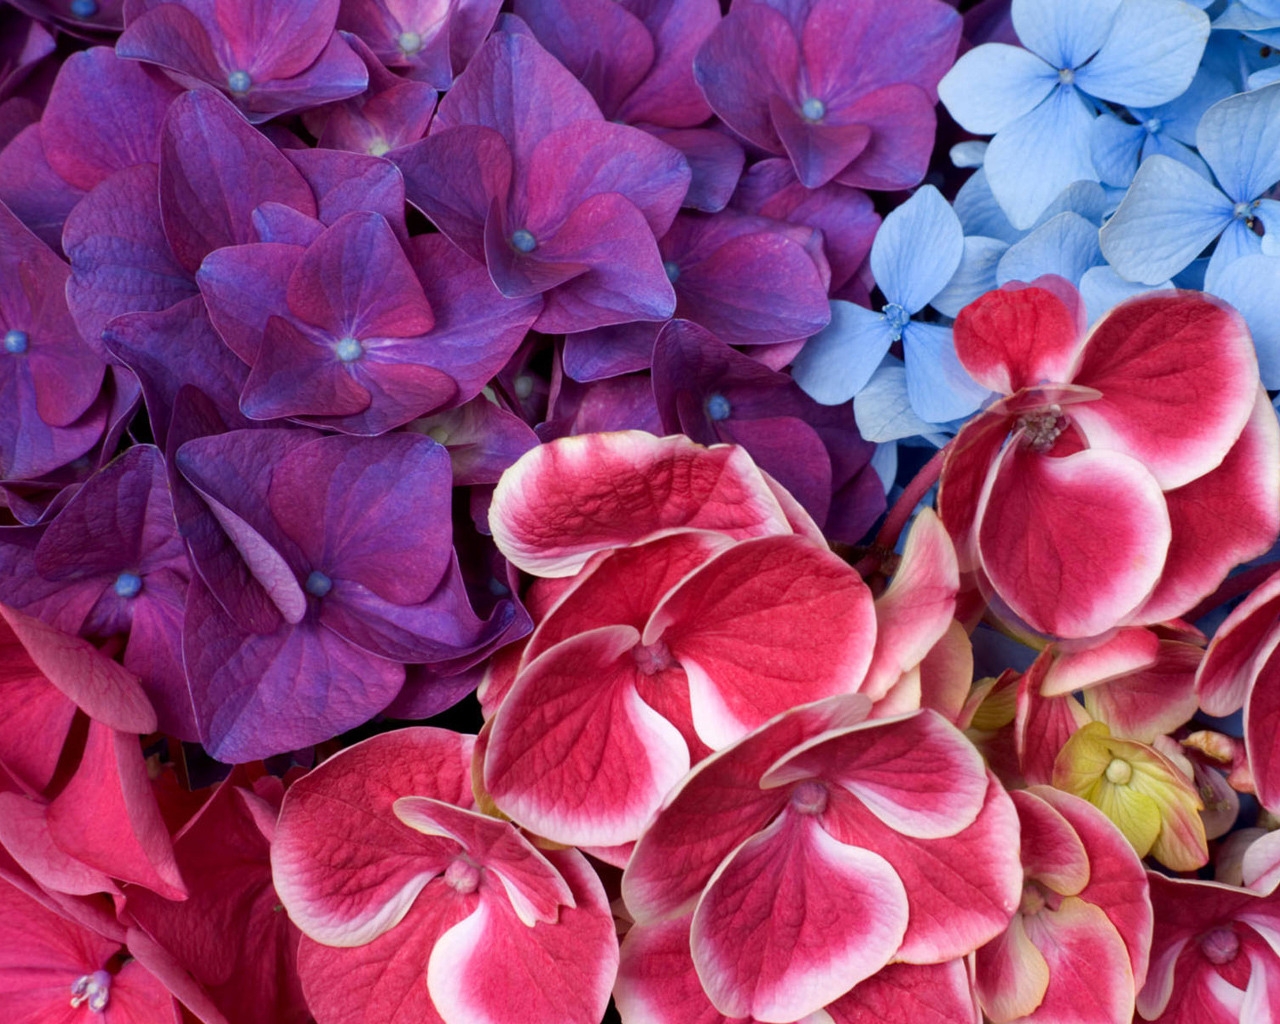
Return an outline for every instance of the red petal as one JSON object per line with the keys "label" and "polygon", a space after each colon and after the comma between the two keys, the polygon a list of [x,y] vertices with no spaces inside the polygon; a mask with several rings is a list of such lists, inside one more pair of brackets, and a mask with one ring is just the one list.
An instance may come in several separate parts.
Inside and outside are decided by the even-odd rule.
{"label": "red petal", "polygon": [[979,508],[978,544],[984,570],[1000,597],[1033,628],[1059,637],[1091,637],[1121,623],[1150,593],[1162,571],[1170,539],[1169,515],[1157,482],[1140,463],[1122,453],[1084,450],[1060,459],[1040,455],[1017,434],[1000,457]]}
{"label": "red petal", "polygon": [[1140,294],[1114,308],[1092,330],[1082,353],[1073,382],[1100,390],[1102,398],[1072,410],[1091,447],[1125,452],[1140,461],[1165,490],[1183,486],[1217,466],[1233,446],[1253,411],[1259,387],[1256,357],[1245,321],[1229,305],[1203,292]]}
{"label": "red petal", "polygon": [[956,350],[961,363],[976,381],[991,390],[1010,395],[1021,389],[1045,383],[1067,383],[1081,340],[1077,311],[1066,303],[1061,296],[1041,286],[989,291],[960,311],[954,326]]}

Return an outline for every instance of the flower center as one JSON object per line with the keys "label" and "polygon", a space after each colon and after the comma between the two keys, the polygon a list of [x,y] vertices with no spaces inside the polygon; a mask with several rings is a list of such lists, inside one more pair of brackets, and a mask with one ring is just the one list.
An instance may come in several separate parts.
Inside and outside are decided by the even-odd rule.
{"label": "flower center", "polygon": [[137,596],[142,589],[143,581],[139,575],[131,572],[121,572],[114,583],[114,591],[119,597],[129,599]]}
{"label": "flower center", "polygon": [[1058,70],[1058,77],[1061,84],[1069,86],[1074,84],[1075,78],[1075,70],[1068,68],[1064,68]]}
{"label": "flower center", "polygon": [[1107,781],[1114,785],[1126,785],[1130,782],[1133,773],[1131,765],[1123,759],[1115,758],[1108,764],[1104,774]]}
{"label": "flower center", "polygon": [[475,892],[479,885],[481,872],[479,867],[467,857],[459,856],[449,863],[443,878],[446,884],[462,895],[467,895]]}
{"label": "flower center", "polygon": [[633,649],[633,657],[640,672],[648,677],[679,665],[664,641],[659,640],[650,645],[638,644]]}
{"label": "flower center", "polygon": [[902,305],[895,303],[888,303],[881,309],[892,334],[893,341],[900,341],[905,327],[910,321],[910,314]]}
{"label": "flower center", "polygon": [[79,977],[71,986],[72,997],[69,1004],[74,1008],[86,1003],[88,1009],[96,1013],[103,1013],[108,1003],[111,980],[111,975],[105,971],[100,970],[90,974]]}
{"label": "flower center", "polygon": [[1144,122],[1144,127],[1149,134],[1157,134],[1163,129],[1163,123],[1161,119],[1153,117]]}
{"label": "flower center", "polygon": [[1017,422],[1017,429],[1023,432],[1023,443],[1039,452],[1048,452],[1066,428],[1068,421],[1062,414],[1061,407],[1055,404],[1043,410],[1026,414],[1020,417]]}
{"label": "flower center", "polygon": [[803,118],[810,123],[818,123],[822,121],[825,116],[825,104],[821,100],[811,97],[804,101],[801,107],[801,113]]}
{"label": "flower center", "polygon": [[397,46],[405,56],[409,56],[418,52],[422,47],[422,39],[419,33],[411,31],[405,31],[400,34],[397,39]]}
{"label": "flower center", "polygon": [[329,593],[333,585],[330,577],[317,570],[310,572],[305,582],[304,588],[308,594],[318,598],[323,598]]}
{"label": "flower center", "polygon": [[674,284],[679,279],[680,273],[680,268],[675,262],[669,261],[663,261],[663,267],[664,271],[670,283]]}
{"label": "flower center", "polygon": [[228,74],[227,83],[230,92],[237,95],[242,95],[248,92],[251,86],[252,81],[248,73],[242,70],[238,70]]}
{"label": "flower center", "polygon": [[800,814],[814,816],[822,814],[828,804],[828,790],[822,783],[815,780],[808,780],[798,784],[791,792],[791,806]]}
{"label": "flower center", "polygon": [[732,407],[727,398],[719,393],[714,393],[708,398],[706,406],[709,417],[714,421],[724,421],[731,415]]}
{"label": "flower center", "polygon": [[525,229],[518,229],[511,235],[511,245],[518,251],[522,253],[531,253],[536,247],[537,243],[535,238],[532,233]]}
{"label": "flower center", "polygon": [[1221,927],[1208,932],[1200,941],[1201,949],[1206,958],[1215,965],[1222,965],[1233,961],[1238,954],[1239,944],[1239,939],[1233,930],[1227,927]]}
{"label": "flower center", "polygon": [[87,19],[92,17],[98,13],[99,8],[95,0],[73,0],[69,6],[71,14],[80,19]]}
{"label": "flower center", "polygon": [[29,337],[26,332],[18,329],[11,329],[5,333],[3,340],[3,346],[6,352],[13,354],[21,354],[26,352],[29,344]]}
{"label": "flower center", "polygon": [[371,142],[367,147],[368,154],[375,157],[381,157],[390,151],[390,146],[386,140],[382,138],[378,138]]}
{"label": "flower center", "polygon": [[348,336],[341,339],[337,342],[334,350],[338,359],[345,363],[353,362],[360,359],[364,353],[363,345],[356,339]]}

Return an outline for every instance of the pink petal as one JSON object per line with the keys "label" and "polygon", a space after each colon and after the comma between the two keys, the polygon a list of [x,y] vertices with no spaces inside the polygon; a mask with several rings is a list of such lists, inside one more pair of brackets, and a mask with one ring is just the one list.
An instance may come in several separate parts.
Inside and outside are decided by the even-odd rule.
{"label": "pink petal", "polygon": [[358,945],[372,940],[400,922],[426,884],[447,867],[459,850],[455,841],[423,836],[402,824],[393,814],[393,803],[403,795],[425,795],[464,807],[472,806],[470,762],[474,738],[434,728],[405,728],[370,738],[342,751],[293,784],[286,796],[271,850],[274,885],[291,918],[308,935],[338,945]]}
{"label": "pink petal", "polygon": [[1049,968],[1043,955],[1026,934],[1023,915],[1017,914],[1012,920],[1007,931],[976,952],[976,987],[982,1007],[991,1019],[1002,1021],[1022,1020],[1033,1014],[1043,1001],[1051,980]]}
{"label": "pink petal", "polygon": [[91,720],[81,764],[66,786],[49,805],[47,816],[50,837],[60,847],[85,864],[115,878],[143,885],[167,899],[183,899],[188,895],[174,856],[173,848],[154,795],[137,738]]}
{"label": "pink petal", "polygon": [[[495,717],[485,760],[485,787],[501,809],[523,825],[558,842],[580,845],[613,845],[635,840],[668,792],[689,769],[689,750],[679,730],[641,699],[635,687],[643,669],[634,653],[640,638],[633,626],[600,627],[559,643],[524,669]],[[665,686],[681,687],[678,670],[661,673]]]}
{"label": "pink petal", "polygon": [[975,527],[980,501],[987,479],[1008,434],[1011,423],[1006,417],[995,412],[983,412],[965,425],[943,451],[944,461],[938,490],[937,509],[954,543],[961,572],[971,572],[977,562]]}
{"label": "pink petal", "polygon": [[691,908],[720,863],[743,841],[766,826],[790,799],[787,790],[762,790],[758,782],[768,768],[791,748],[820,733],[864,720],[869,704],[861,695],[850,695],[791,710],[739,741],[702,761],[667,799],[664,807],[640,838],[623,878],[622,889],[627,907],[637,922],[647,922]]}
{"label": "pink petal", "polygon": [[1076,310],[1057,294],[1042,287],[1024,287],[1016,290],[1004,289],[988,292],[962,310],[955,320],[954,333],[957,355],[965,368],[976,381],[991,390],[1010,395],[1023,388],[1046,382],[1066,383],[1081,342],[1081,325]]}
{"label": "pink petal", "polygon": [[1247,326],[1231,306],[1205,293],[1182,292],[1140,295],[1117,306],[1094,327],[1081,354],[1073,382],[1102,391],[1102,398],[1072,410],[1091,447],[1120,451],[1139,459],[1165,490],[1183,486],[1217,466],[1238,439],[1254,408],[1258,387],[1257,363]]}
{"label": "pink petal", "polygon": [[1259,803],[1274,813],[1280,809],[1280,750],[1274,739],[1280,732],[1280,658],[1273,653],[1260,668],[1245,708],[1244,721],[1244,736]]}
{"label": "pink petal", "polygon": [[1228,616],[1218,629],[1209,645],[1197,674],[1197,684],[1202,708],[1210,715],[1226,716],[1242,707],[1261,665],[1280,640],[1280,570],[1253,590]]}
{"label": "pink petal", "polygon": [[1215,589],[1234,567],[1267,552],[1280,529],[1280,431],[1275,411],[1260,388],[1253,411],[1241,435],[1219,466],[1189,483],[1165,493],[1173,533],[1164,572],[1154,591],[1137,613],[1142,622],[1156,622],[1178,617]]}
{"label": "pink petal", "polygon": [[45,677],[36,666],[17,637],[7,626],[0,626],[0,720],[6,724],[0,731],[0,764],[33,793],[42,792],[53,778],[77,706]]}
{"label": "pink petal", "polygon": [[875,600],[877,628],[873,659],[860,690],[874,701],[879,700],[906,670],[919,664],[946,631],[955,613],[955,598],[959,588],[959,575],[955,550],[941,522],[930,509],[917,515],[890,586]]}
{"label": "pink petal", "polygon": [[592,558],[572,580],[572,584],[541,619],[525,650],[522,663],[526,665],[555,644],[570,637],[603,625],[624,624],[642,630],[662,598],[684,578],[703,564],[714,554],[732,545],[732,541],[722,534],[706,531],[686,530],[656,539],[602,552]]}
{"label": "pink petal", "polygon": [[1090,716],[1073,696],[1046,697],[1041,694],[1042,679],[1052,661],[1052,654],[1046,651],[1027,669],[1018,684],[1014,739],[1021,773],[1026,782],[1033,785],[1051,783],[1054,762],[1060,749],[1075,731],[1090,720]]}
{"label": "pink petal", "polygon": [[1159,736],[1173,733],[1193,716],[1198,708],[1195,686],[1195,675],[1204,654],[1198,645],[1161,639],[1158,659],[1148,667],[1089,689],[1084,694],[1085,706],[1093,718],[1107,723],[1114,734],[1150,744]]}
{"label": "pink petal", "polygon": [[712,748],[724,746],[788,708],[857,689],[870,660],[876,626],[871,594],[854,569],[828,551],[794,535],[746,540],[715,556],[668,595],[644,629],[642,644],[664,643],[688,674],[694,726],[700,738]]}
{"label": "pink petal", "polygon": [[324,1024],[365,1024],[375,1020],[383,1024],[445,1024],[432,1003],[426,984],[425,967],[434,945],[445,932],[474,913],[479,895],[462,896],[446,888],[443,880],[436,880],[426,888],[395,928],[360,946],[337,948],[322,945],[303,935],[298,950],[298,970],[309,1006],[322,1007]]}
{"label": "pink petal", "polygon": [[1078,893],[1080,898],[1101,908],[1125,943],[1136,987],[1141,988],[1147,975],[1151,943],[1153,913],[1144,866],[1129,843],[1105,814],[1086,801],[1046,785],[1030,790],[1065,818],[1085,845],[1090,861],[1090,875],[1088,885]]}
{"label": "pink petal", "polygon": [[627,544],[662,530],[680,527],[718,530],[736,538],[791,533],[781,509],[744,450],[734,447],[704,448],[681,436],[659,439],[638,431],[566,437],[528,452],[499,480],[490,509],[490,525],[499,550],[518,568],[543,576],[569,576],[578,570],[595,550]]}
{"label": "pink petal", "polygon": [[1038,795],[1048,788],[1041,786],[1031,790],[1015,791],[1010,794],[1018,813],[1021,832],[1021,856],[1026,876],[1060,895],[1078,895],[1090,881],[1090,860],[1084,844],[1065,817]]}
{"label": "pink petal", "polygon": [[965,955],[1004,931],[1020,901],[1024,873],[1017,855],[1017,817],[1011,800],[990,773],[986,804],[973,825],[952,837],[931,840],[911,839],[885,826],[857,799],[833,789],[823,824],[841,842],[866,848],[880,854],[894,867],[905,888],[910,909],[909,927],[895,958],[910,963],[935,963]]}
{"label": "pink petal", "polygon": [[510,823],[426,797],[406,796],[397,800],[393,807],[396,817],[414,830],[429,836],[440,836],[458,842],[477,865],[497,875],[516,914],[526,926],[533,927],[538,922],[555,924],[562,906],[573,907],[574,899],[567,883],[547,861]]}
{"label": "pink petal", "polygon": [[1056,1024],[1130,1024],[1134,1017],[1135,986],[1124,944],[1101,908],[1076,897],[1066,897],[1056,910],[1044,909],[1039,914],[1023,916],[1022,921],[1028,937],[1044,956],[1049,969],[1049,986],[1033,1020]]}
{"label": "pink petal", "polygon": [[622,942],[618,977],[614,989],[615,1002],[623,1021],[642,1021],[648,1024],[726,1024],[726,1018],[712,1005],[702,987],[693,964],[689,940],[691,914],[682,917],[649,925],[635,925],[627,933]]}
{"label": "pink petal", "polygon": [[491,890],[483,891],[476,912],[444,934],[435,945],[427,965],[427,984],[432,999],[445,1021],[472,1024],[597,1024],[604,1014],[618,963],[618,948],[611,911],[600,882],[582,855],[573,849],[549,853],[548,858],[570,884],[576,906],[562,908],[557,922],[524,925],[503,898]]}
{"label": "pink petal", "polygon": [[790,1022],[816,1011],[880,969],[896,952],[907,926],[907,898],[896,873],[878,854],[834,840],[814,817],[788,809],[766,829],[745,841],[716,871],[695,910],[690,937],[694,961],[708,996],[719,1011],[731,1017],[751,1016],[761,1021]]}
{"label": "pink petal", "polygon": [[928,965],[890,964],[825,1009],[835,1024],[980,1024],[981,1017],[972,988],[969,970],[964,959],[954,959],[943,963]]}
{"label": "pink petal", "polygon": [[985,805],[988,785],[982,758],[973,744],[936,712],[922,710],[902,719],[869,721],[814,738],[789,753],[762,776],[761,787],[770,788],[814,778],[838,785],[862,802],[883,824],[904,836],[922,839],[935,839],[954,835],[973,824]]}
{"label": "pink petal", "polygon": [[1154,663],[1159,649],[1159,640],[1152,631],[1140,627],[1122,628],[1100,643],[1087,643],[1074,647],[1067,644],[1055,645],[1054,654],[1039,689],[1040,694],[1047,697],[1060,696],[1137,671]]}
{"label": "pink petal", "polygon": [[1041,455],[1016,435],[1000,457],[979,507],[978,543],[984,569],[998,593],[1021,618],[1040,631],[1063,637],[1090,637],[1118,624],[1151,592],[1163,568],[1171,534],[1168,515],[1159,486],[1141,463],[1119,452],[1085,450],[1059,459]]}
{"label": "pink petal", "polygon": [[150,733],[157,728],[155,714],[137,678],[85,641],[65,634],[34,618],[0,603],[0,615],[38,670],[60,691],[73,701],[94,720],[121,732]]}
{"label": "pink petal", "polygon": [[0,845],[34,880],[47,889],[60,893],[89,896],[98,893],[118,893],[118,889],[106,874],[87,865],[55,844],[49,832],[46,817],[47,805],[17,793],[3,792],[0,796]]}

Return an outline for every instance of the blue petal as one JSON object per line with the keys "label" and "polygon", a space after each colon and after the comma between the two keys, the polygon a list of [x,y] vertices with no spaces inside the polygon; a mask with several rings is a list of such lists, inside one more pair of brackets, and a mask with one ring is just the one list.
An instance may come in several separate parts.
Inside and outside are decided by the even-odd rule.
{"label": "blue petal", "polygon": [[1197,147],[1213,171],[1226,195],[1237,201],[1252,201],[1280,179],[1280,82],[1256,91],[1235,95],[1212,106],[1204,115],[1197,130]]}
{"label": "blue petal", "polygon": [[1162,133],[1148,136],[1142,152],[1143,160],[1154,155],[1162,155],[1176,160],[1193,170],[1207,181],[1213,182],[1212,171],[1200,156],[1181,142]]}
{"label": "blue petal", "polygon": [[918,312],[944,287],[954,274],[963,254],[964,232],[954,211],[933,185],[923,185],[906,201],[887,215],[875,237],[870,254],[870,267],[874,278],[888,302],[900,305],[910,313]]}
{"label": "blue petal", "polygon": [[1101,224],[1105,216],[1113,211],[1115,204],[1107,189],[1097,182],[1090,180],[1079,180],[1068,185],[1044,211],[1036,223],[1037,227],[1063,212],[1076,213],[1097,226]]}
{"label": "blue petal", "polygon": [[1203,114],[1210,106],[1231,95],[1236,91],[1225,77],[1207,68],[1202,65],[1186,91],[1173,101],[1152,108],[1131,110],[1139,121],[1145,122],[1153,119],[1160,122],[1159,134],[1167,135],[1189,146],[1194,146],[1196,129]]}
{"label": "blue petal", "polygon": [[891,490],[896,480],[898,466],[897,445],[896,441],[878,444],[870,461],[870,465],[877,474],[886,493]]}
{"label": "blue petal", "polygon": [[1124,0],[1114,20],[1107,40],[1092,61],[1076,71],[1076,83],[1085,92],[1112,102],[1132,106],[1148,107],[1172,101],[1189,87],[1198,67],[1210,34],[1210,21],[1205,13],[1179,0]]}
{"label": "blue petal", "polygon": [[1280,256],[1280,203],[1275,200],[1265,199],[1257,202],[1252,214],[1263,223],[1265,231],[1261,243],[1261,251],[1265,254],[1272,256]]}
{"label": "blue petal", "polygon": [[1075,88],[1063,86],[1055,90],[1042,104],[1012,123],[992,139],[983,167],[990,187],[1014,228],[1029,229],[1045,209],[1071,182],[1084,179],[1097,180],[1089,150],[1089,130],[1095,116]]}
{"label": "blue petal", "polygon": [[1039,104],[1058,83],[1058,70],[1027,50],[1001,43],[989,43],[977,47],[962,56],[940,81],[938,87],[939,97],[957,123],[974,134],[994,134]]}
{"label": "blue petal", "polygon": [[1172,283],[1167,281],[1153,287],[1128,281],[1121,277],[1110,266],[1095,266],[1086,271],[1080,281],[1079,290],[1086,307],[1088,322],[1092,324],[1113,307],[1128,298],[1152,290],[1173,287]]}
{"label": "blue petal", "polygon": [[911,407],[921,419],[934,424],[939,424],[970,415],[992,394],[976,382],[961,365],[956,354],[951,329],[935,324],[911,322],[904,333],[903,346],[907,375],[907,388]]}
{"label": "blue petal", "polygon": [[867,440],[883,443],[916,436],[927,436],[937,431],[937,425],[922,421],[912,409],[908,398],[905,366],[891,357],[878,370],[854,402],[855,421],[862,436]]}
{"label": "blue petal", "polygon": [[1280,388],[1280,304],[1275,300],[1280,293],[1280,259],[1257,254],[1244,256],[1222,269],[1212,290],[1217,295],[1231,304],[1244,316],[1254,340],[1263,387],[1269,390]]}
{"label": "blue petal", "polygon": [[1108,35],[1112,20],[1121,5],[1120,0],[1012,0],[1011,15],[1014,28],[1023,45],[1041,56],[1056,68],[1077,68],[1102,47]]}
{"label": "blue petal", "polygon": [[1124,122],[1114,115],[1104,114],[1096,119],[1091,126],[1090,135],[1091,158],[1100,181],[1114,186],[1125,187],[1130,183],[1138,165],[1143,145],[1147,137],[1147,131],[1143,126]]}
{"label": "blue petal", "polygon": [[831,300],[832,322],[821,332],[808,340],[793,364],[792,375],[801,388],[817,402],[828,405],[843,404],[860,392],[879,365],[895,338],[884,316],[849,302]]}
{"label": "blue petal", "polygon": [[964,254],[956,272],[947,286],[931,300],[930,305],[945,316],[956,317],[962,308],[986,292],[998,287],[996,276],[996,266],[1009,247],[1007,242],[977,235],[964,238]]}
{"label": "blue petal", "polygon": [[999,239],[1011,244],[1021,237],[1021,233],[1011,225],[991,192],[984,169],[979,168],[961,187],[956,196],[953,206],[966,236],[975,235]]}
{"label": "blue petal", "polygon": [[1056,216],[1010,248],[1001,260],[997,269],[997,283],[1002,285],[1010,281],[1030,282],[1045,274],[1056,274],[1076,284],[1089,268],[1102,262],[1098,239],[1098,227],[1076,214],[1068,212]]}
{"label": "blue petal", "polygon": [[1223,30],[1233,30],[1247,33],[1276,28],[1280,14],[1274,11],[1274,0],[1251,0],[1247,3],[1230,2],[1227,7],[1213,22],[1213,28]]}
{"label": "blue petal", "polygon": [[987,146],[986,141],[970,140],[953,145],[949,151],[949,157],[956,168],[964,169],[981,167],[984,159]]}
{"label": "blue petal", "polygon": [[1121,276],[1133,281],[1152,284],[1168,279],[1190,263],[1233,219],[1233,204],[1215,188],[1192,170],[1166,156],[1152,156],[1141,165],[1127,194],[1114,215],[1100,231],[1101,252]]}
{"label": "blue petal", "polygon": [[1280,80],[1280,64],[1252,73],[1247,80],[1248,90],[1256,90]]}
{"label": "blue petal", "polygon": [[1243,220],[1233,219],[1219,238],[1216,246],[1210,258],[1205,274],[1205,290],[1215,291],[1218,279],[1227,267],[1247,255],[1260,254],[1262,239],[1251,230]]}

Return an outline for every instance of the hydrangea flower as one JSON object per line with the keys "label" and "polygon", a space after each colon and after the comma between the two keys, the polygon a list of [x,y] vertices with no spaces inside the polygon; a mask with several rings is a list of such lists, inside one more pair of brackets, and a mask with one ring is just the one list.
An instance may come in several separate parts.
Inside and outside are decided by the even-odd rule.
{"label": "hydrangea flower", "polygon": [[983,163],[994,194],[1015,228],[1029,228],[1054,198],[1074,180],[1097,180],[1091,154],[1091,132],[1099,100],[1143,108],[1171,102],[1191,84],[1209,35],[1209,19],[1202,11],[1181,0],[1012,0],[1012,22],[1025,49],[1000,43],[983,44],[964,55],[939,83],[939,95],[953,117],[969,132],[994,135]]}
{"label": "hydrangea flower", "polygon": [[864,388],[894,343],[901,342],[906,364],[907,389],[913,411],[925,422],[940,423],[963,417],[976,410],[990,392],[971,378],[956,358],[950,327],[910,319],[946,287],[960,263],[964,246],[963,230],[953,210],[933,185],[926,185],[885,218],[870,251],[871,270],[886,300],[879,314],[842,300],[832,300],[832,324],[808,341],[793,365],[793,377],[810,396],[825,404],[839,404],[856,396]]}

